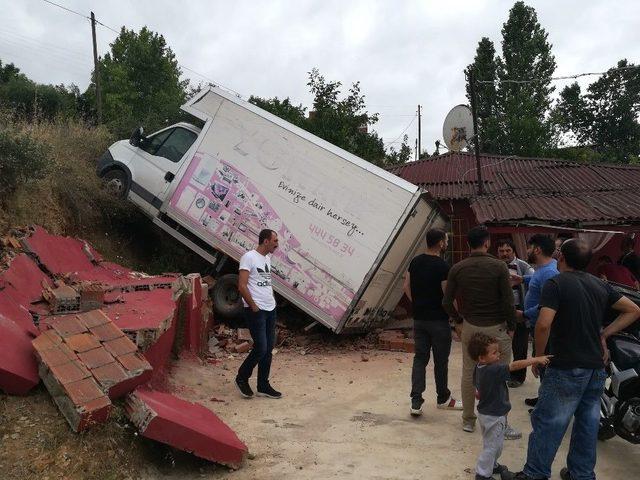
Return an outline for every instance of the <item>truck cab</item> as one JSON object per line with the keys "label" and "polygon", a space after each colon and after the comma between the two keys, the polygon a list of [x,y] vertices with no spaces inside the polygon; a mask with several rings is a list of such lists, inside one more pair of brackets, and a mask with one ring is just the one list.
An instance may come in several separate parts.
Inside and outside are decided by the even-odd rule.
{"label": "truck cab", "polygon": [[192,148],[202,129],[189,123],[181,122],[160,130],[148,136],[143,136],[142,128],[135,130],[130,139],[115,142],[98,160],[97,175],[105,180],[108,190],[122,198],[128,198],[149,216],[156,216],[166,197],[177,172],[186,159],[193,155]]}

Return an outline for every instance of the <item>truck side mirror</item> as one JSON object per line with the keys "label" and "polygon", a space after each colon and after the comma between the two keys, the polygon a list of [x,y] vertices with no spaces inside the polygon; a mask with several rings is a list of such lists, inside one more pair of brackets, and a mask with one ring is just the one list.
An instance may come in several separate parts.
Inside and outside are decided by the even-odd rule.
{"label": "truck side mirror", "polygon": [[139,147],[144,140],[144,138],[145,140],[143,127],[137,127],[132,133],[129,141],[131,145],[136,146],[134,147]]}

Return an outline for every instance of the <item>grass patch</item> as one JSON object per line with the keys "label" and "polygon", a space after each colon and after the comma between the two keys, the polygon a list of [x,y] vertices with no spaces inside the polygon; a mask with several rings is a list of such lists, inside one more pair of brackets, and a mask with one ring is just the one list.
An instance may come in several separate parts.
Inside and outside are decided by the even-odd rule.
{"label": "grass patch", "polygon": [[75,119],[61,119],[51,122],[44,121],[35,123],[17,121],[10,115],[0,114],[0,129],[10,141],[0,143],[0,166],[5,165],[16,170],[16,146],[21,142],[30,146],[31,150],[39,155],[37,175],[24,175],[30,169],[26,166],[18,167],[20,181],[0,195],[0,234],[12,227],[34,224],[40,225],[53,233],[80,237],[89,241],[109,260],[152,274],[167,272],[195,272],[206,273],[210,267],[205,261],[156,227],[129,202],[114,198],[105,191],[95,172],[97,159],[115,139],[104,127],[95,127]]}

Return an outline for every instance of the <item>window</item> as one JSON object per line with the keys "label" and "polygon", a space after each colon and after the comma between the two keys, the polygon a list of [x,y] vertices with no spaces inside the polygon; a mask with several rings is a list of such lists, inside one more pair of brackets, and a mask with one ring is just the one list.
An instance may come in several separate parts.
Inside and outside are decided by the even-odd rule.
{"label": "window", "polygon": [[197,134],[189,130],[180,127],[172,129],[166,130],[148,138],[141,147],[143,150],[152,155],[163,157],[175,163],[179,161],[197,138]]}
{"label": "window", "polygon": [[168,137],[173,133],[174,129],[170,129],[159,133],[153,136],[146,138],[140,146],[143,150],[150,154],[155,155],[157,150]]}
{"label": "window", "polygon": [[189,130],[182,128],[175,128],[170,136],[162,144],[155,153],[156,156],[160,156],[166,158],[174,163],[179,161],[184,155],[197,138],[197,134]]}

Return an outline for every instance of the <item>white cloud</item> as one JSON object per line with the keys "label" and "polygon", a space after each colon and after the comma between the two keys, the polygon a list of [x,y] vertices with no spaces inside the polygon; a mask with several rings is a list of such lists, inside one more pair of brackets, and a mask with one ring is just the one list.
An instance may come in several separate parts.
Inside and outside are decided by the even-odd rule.
{"label": "white cloud", "polygon": [[[380,123],[374,127],[387,142],[396,138],[410,123],[419,103],[423,108],[423,146],[432,151],[434,141],[441,136],[442,122],[450,107],[465,102],[463,68],[472,61],[480,37],[488,36],[500,51],[500,31],[514,1],[484,1],[364,0],[340,1],[336,0],[204,1],[163,2],[146,0],[134,1],[56,0],[62,5],[87,15],[92,9],[100,21],[118,30],[122,24],[135,31],[146,25],[163,35],[181,63],[244,95],[291,97],[294,103],[311,104],[307,85],[307,71],[316,66],[327,79],[341,81],[345,88],[359,80],[371,112],[380,112]],[[39,0],[0,0],[0,58],[4,63],[12,62],[34,80],[45,83],[75,83],[82,89],[88,85],[92,62],[90,25],[87,20]],[[526,2],[536,8],[540,22],[549,34],[558,66],[556,75],[608,69],[623,57],[638,63],[640,50],[636,37],[640,12],[640,3],[632,0],[618,1],[539,0]],[[98,30],[99,53],[104,55],[116,34],[100,26]],[[416,135],[415,121],[407,131],[412,146]],[[185,75],[196,82],[202,79],[185,70]],[[587,85],[594,78],[587,78],[580,83]]]}

